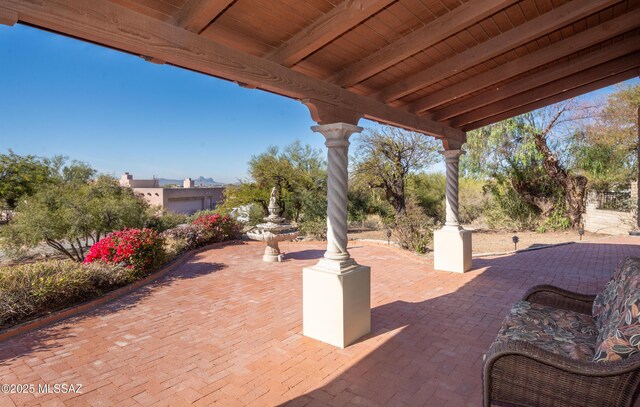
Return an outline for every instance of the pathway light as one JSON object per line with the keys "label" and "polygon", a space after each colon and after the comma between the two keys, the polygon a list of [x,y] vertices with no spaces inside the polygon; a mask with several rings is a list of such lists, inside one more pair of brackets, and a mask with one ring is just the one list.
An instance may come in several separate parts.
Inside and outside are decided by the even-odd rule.
{"label": "pathway light", "polygon": [[519,241],[519,237],[514,235],[512,238],[512,242],[514,243],[514,250],[517,250],[517,244]]}

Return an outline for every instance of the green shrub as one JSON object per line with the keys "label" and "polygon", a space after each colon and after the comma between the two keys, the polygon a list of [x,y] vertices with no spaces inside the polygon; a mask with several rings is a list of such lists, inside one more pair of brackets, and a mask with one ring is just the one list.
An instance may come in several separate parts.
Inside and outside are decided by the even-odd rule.
{"label": "green shrub", "polygon": [[433,231],[436,225],[432,218],[425,213],[424,209],[411,199],[407,201],[406,215],[396,215],[394,228],[394,232],[398,240],[399,245],[404,249],[413,251],[422,254],[428,251],[433,239]]}
{"label": "green shrub", "polygon": [[150,208],[148,211],[148,218],[145,223],[145,227],[161,232],[174,228],[181,224],[187,223],[189,219],[189,216],[184,214],[179,214],[166,210],[167,209],[158,210],[158,208]]}
{"label": "green shrub", "polygon": [[534,230],[538,225],[540,218],[540,211],[535,207],[524,200],[505,179],[499,178],[495,181],[491,181],[484,186],[485,193],[491,194],[493,199],[485,203],[484,210],[486,214],[489,227],[493,229],[498,229],[514,231],[527,230]]}
{"label": "green shrub", "polygon": [[255,204],[250,204],[248,210],[248,219],[247,226],[254,226],[264,222],[265,214],[263,210],[260,206]]}
{"label": "green shrub", "polygon": [[368,212],[370,197],[361,189],[349,188],[348,193],[348,222],[362,222],[365,218]]}
{"label": "green shrub", "polygon": [[8,326],[97,297],[109,291],[132,282],[136,280],[135,272],[125,268],[102,263],[84,264],[68,260],[62,261],[57,260],[7,267],[0,267],[0,327]]}
{"label": "green shrub", "polygon": [[[349,222],[362,222],[370,215],[379,215],[387,223],[391,223],[395,212],[393,208],[386,199],[383,192],[379,189],[370,187],[357,182],[351,182],[356,180],[350,180],[348,194],[348,218]],[[324,212],[318,211],[319,218],[326,219],[326,196],[323,197],[324,203],[322,209]]]}
{"label": "green shrub", "polygon": [[[407,182],[407,194],[416,201],[419,206],[422,207],[426,215],[432,218],[437,222],[444,222],[445,218],[446,193],[445,178],[445,173],[421,173],[409,175]],[[484,207],[490,198],[483,191],[483,182],[472,178],[459,177],[459,219],[461,223],[471,223],[481,218],[484,214]]]}
{"label": "green shrub", "polygon": [[445,175],[442,173],[421,173],[410,175],[407,180],[407,195],[418,205],[422,208],[424,213],[428,216],[439,222],[443,222],[445,217]]}
{"label": "green shrub", "polygon": [[484,183],[483,181],[470,178],[465,178],[461,177],[459,181],[459,221],[464,224],[469,224],[476,221],[481,221],[485,215],[484,211],[487,204],[490,204],[490,197],[483,190]]}
{"label": "green shrub", "polygon": [[192,246],[187,238],[181,237],[176,236],[176,233],[171,233],[182,228],[175,228],[163,233],[164,241],[164,250],[166,255],[166,259],[169,261],[176,258],[177,256],[186,251],[195,247],[195,245]]}
{"label": "green shrub", "polygon": [[375,214],[371,214],[366,216],[361,223],[364,229],[373,230],[379,230],[383,229],[387,227],[387,220],[379,215]]}
{"label": "green shrub", "polygon": [[308,238],[319,240],[326,240],[327,234],[327,223],[326,219],[315,219],[303,221],[299,224],[299,228],[300,234]]}
{"label": "green shrub", "polygon": [[548,216],[536,230],[539,233],[544,233],[549,230],[556,231],[561,230],[565,230],[570,228],[572,223],[570,218],[565,215],[565,206],[560,199],[552,213]]}

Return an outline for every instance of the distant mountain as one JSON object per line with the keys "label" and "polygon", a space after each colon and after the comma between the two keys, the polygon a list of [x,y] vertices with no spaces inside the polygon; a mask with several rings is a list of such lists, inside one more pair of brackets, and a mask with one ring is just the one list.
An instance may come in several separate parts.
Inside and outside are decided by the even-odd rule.
{"label": "distant mountain", "polygon": [[[211,178],[206,178],[201,176],[197,178],[193,178],[195,187],[202,186],[222,186],[226,184],[218,182]],[[174,179],[158,178],[159,184],[161,186],[172,185],[170,184],[182,186],[184,179]]]}

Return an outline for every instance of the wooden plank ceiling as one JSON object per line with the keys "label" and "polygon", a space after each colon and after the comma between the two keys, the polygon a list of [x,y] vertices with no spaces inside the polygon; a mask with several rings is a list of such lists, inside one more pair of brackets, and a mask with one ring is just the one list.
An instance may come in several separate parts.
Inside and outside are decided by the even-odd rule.
{"label": "wooden plank ceiling", "polygon": [[640,75],[640,0],[269,0],[0,0],[0,24],[21,22],[140,55],[151,62],[168,63],[301,100],[313,100],[378,121],[433,135],[455,146],[467,139],[464,132]]}

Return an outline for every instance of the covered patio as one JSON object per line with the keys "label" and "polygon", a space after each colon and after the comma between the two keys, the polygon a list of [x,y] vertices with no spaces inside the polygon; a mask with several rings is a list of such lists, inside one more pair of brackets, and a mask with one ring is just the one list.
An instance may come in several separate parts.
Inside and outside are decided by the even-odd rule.
{"label": "covered patio", "polygon": [[313,265],[324,254],[322,243],[284,243],[289,260],[279,264],[261,262],[262,246],[256,243],[236,244],[204,251],[165,279],[88,313],[0,344],[0,376],[7,383],[83,383],[82,394],[0,394],[0,405],[85,406],[148,406],[213,405],[236,406],[254,405],[363,406],[480,406],[482,355],[486,352],[506,312],[530,286],[545,282],[584,292],[598,292],[622,257],[640,254],[637,238],[617,237],[500,257],[474,259],[474,270],[463,275],[434,271],[432,265],[385,247],[351,244],[349,248],[356,261],[365,261],[372,266],[372,332],[345,350],[302,336],[301,267]]}
{"label": "covered patio", "polygon": [[[7,383],[76,381],[85,385],[84,395],[11,396],[0,401],[63,404],[174,405],[181,403],[236,405],[308,404],[349,405],[479,405],[481,359],[507,310],[530,285],[545,282],[585,292],[597,292],[623,255],[640,254],[634,240],[620,238],[492,259],[471,260],[471,234],[458,223],[458,165],[468,131],[640,75],[640,3],[634,0],[485,0],[457,1],[432,0],[320,1],[279,0],[267,2],[243,0],[0,0],[0,24],[27,24],[140,56],[150,63],[173,65],[302,101],[318,125],[311,128],[326,139],[328,171],[327,245],[298,244],[285,247],[291,260],[275,266],[258,262],[260,246],[253,244],[230,246],[201,254],[166,281],[144,289],[84,316],[0,343],[0,372]],[[435,233],[434,264],[425,264],[403,254],[376,246],[347,246],[347,198],[349,137],[359,131],[362,117],[441,139],[446,163],[446,225]]]}
{"label": "covered patio", "polygon": [[0,0],[0,24],[24,23],[138,55],[151,63],[172,65],[233,81],[244,87],[264,90],[299,100],[307,106],[316,125],[311,129],[326,138],[328,179],[327,248],[323,258],[303,270],[303,334],[343,349],[371,331],[371,267],[356,263],[347,250],[347,205],[349,136],[363,130],[357,125],[362,117],[441,139],[446,163],[446,224],[434,233],[434,267],[439,270],[462,273],[471,270],[472,232],[461,228],[458,219],[458,166],[468,131],[634,77],[640,73],[640,7],[636,1],[586,0],[559,1],[537,0],[475,0],[466,2],[433,0],[319,1],[278,0],[267,3],[247,0],[51,0]]}

